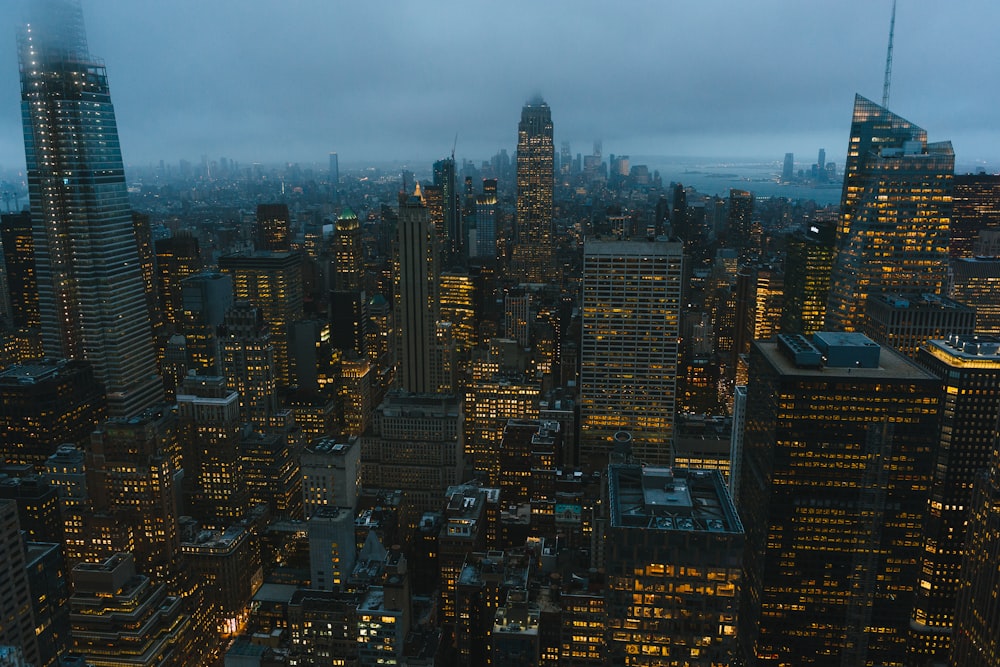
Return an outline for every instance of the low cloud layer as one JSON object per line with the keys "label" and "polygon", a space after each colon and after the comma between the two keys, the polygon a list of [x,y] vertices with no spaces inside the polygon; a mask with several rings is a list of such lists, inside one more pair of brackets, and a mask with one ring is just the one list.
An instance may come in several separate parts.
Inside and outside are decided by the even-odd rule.
{"label": "low cloud layer", "polygon": [[[891,2],[803,2],[799,0],[632,2],[617,7],[605,2],[386,3],[249,0],[82,0],[91,52],[106,61],[125,158],[135,164],[224,156],[246,162],[323,162],[328,151],[337,150],[344,165],[380,160],[428,160],[448,154],[457,133],[459,157],[483,159],[503,147],[513,152],[521,104],[537,91],[551,104],[557,142],[570,141],[574,152],[589,152],[593,139],[603,139],[605,153],[779,158],[788,150],[806,159],[824,146],[831,159],[842,161],[855,91],[880,101]],[[930,140],[953,140],[959,164],[1000,164],[999,63],[992,48],[1000,5],[989,0],[944,3],[934,0],[907,0],[898,8],[890,108],[928,130]],[[14,28],[0,42],[0,168],[24,167]],[[21,17],[15,2],[0,7],[0,25],[15,26]]]}

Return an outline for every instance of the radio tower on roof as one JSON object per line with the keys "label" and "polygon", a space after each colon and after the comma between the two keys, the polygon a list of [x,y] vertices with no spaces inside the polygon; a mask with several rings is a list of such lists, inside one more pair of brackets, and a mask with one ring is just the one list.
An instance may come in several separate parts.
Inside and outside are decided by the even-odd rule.
{"label": "radio tower on roof", "polygon": [[884,78],[882,102],[881,106],[888,109],[891,75],[894,28],[896,9],[896,0],[893,0],[886,63]]}

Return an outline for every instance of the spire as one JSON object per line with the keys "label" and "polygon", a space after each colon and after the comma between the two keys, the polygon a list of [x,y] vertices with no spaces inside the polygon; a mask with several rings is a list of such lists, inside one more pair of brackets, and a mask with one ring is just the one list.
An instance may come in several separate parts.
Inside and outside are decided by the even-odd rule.
{"label": "spire", "polygon": [[896,11],[896,0],[893,0],[889,38],[883,88],[882,107],[887,109],[888,105],[890,88],[892,59],[893,49],[894,26]]}

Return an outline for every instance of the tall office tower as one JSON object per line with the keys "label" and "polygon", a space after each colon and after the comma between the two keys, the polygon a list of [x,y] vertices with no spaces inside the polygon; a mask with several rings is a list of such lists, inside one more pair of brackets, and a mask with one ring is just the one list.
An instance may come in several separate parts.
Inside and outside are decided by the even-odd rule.
{"label": "tall office tower", "polygon": [[615,463],[608,468],[606,521],[604,544],[607,575],[608,647],[610,664],[641,665],[730,665],[735,655],[739,591],[741,587],[744,531],[720,473],[714,470],[678,469]]}
{"label": "tall office tower", "polygon": [[240,451],[240,443],[242,432],[239,397],[237,392],[227,387],[225,377],[189,375],[177,390],[178,425],[181,436],[184,473],[184,486],[185,512],[218,529],[234,524],[244,519],[248,512],[248,495]]}
{"label": "tall office tower", "polygon": [[270,417],[278,411],[277,387],[274,358],[274,350],[269,329],[261,309],[243,301],[235,304],[227,311],[223,325],[220,329],[221,347],[221,367],[228,387],[239,394],[241,422],[251,422],[257,430],[265,429]]}
{"label": "tall office tower", "polygon": [[0,499],[0,583],[0,645],[21,647],[28,664],[37,664],[40,656],[36,635],[31,592],[25,568],[25,549],[19,526],[17,504],[12,500]]}
{"label": "tall office tower", "polygon": [[906,632],[919,572],[923,525],[932,478],[939,423],[940,381],[901,356],[858,333],[819,332],[810,340],[800,335],[782,335],[772,341],[754,341],[750,354],[739,500],[746,538],[739,639],[745,665],[901,665],[905,656]]}
{"label": "tall office tower", "polygon": [[745,261],[751,257],[756,257],[759,249],[760,239],[755,237],[754,230],[754,194],[748,191],[735,189],[730,189],[728,201],[728,210],[726,240],[726,246],[737,250],[740,258]]}
{"label": "tall office tower", "polygon": [[376,402],[373,396],[377,381],[374,363],[367,357],[343,358],[340,363],[340,382],[338,388],[342,407],[341,424],[344,434],[359,436],[368,430]]}
{"label": "tall office tower", "polygon": [[178,329],[184,335],[188,361],[188,368],[202,374],[214,374],[218,372],[220,360],[218,328],[223,322],[226,313],[233,303],[233,278],[230,274],[208,271],[204,271],[191,275],[180,282],[181,310],[179,316]]}
{"label": "tall office tower", "polygon": [[992,667],[1000,662],[1000,607],[996,604],[1000,593],[1000,450],[994,445],[988,470],[976,472],[968,514],[968,529],[963,559],[959,573],[949,665],[953,667]]}
{"label": "tall office tower", "polygon": [[337,219],[335,228],[334,251],[335,264],[330,295],[331,344],[334,348],[344,351],[352,351],[359,356],[365,354],[365,335],[367,328],[366,306],[368,301],[364,287],[365,277],[361,239],[361,226],[355,213],[346,207]]}
{"label": "tall office tower", "polygon": [[329,159],[329,170],[328,177],[332,186],[336,187],[340,183],[339,166],[339,157],[337,152],[330,152],[328,157]]}
{"label": "tall office tower", "polygon": [[61,542],[63,538],[63,527],[59,512],[58,489],[36,475],[29,475],[24,477],[0,477],[0,499],[11,499],[17,503],[21,529],[27,541],[32,542],[46,543]]}
{"label": "tall office tower", "polygon": [[12,323],[17,327],[38,327],[40,324],[34,243],[30,212],[25,211],[20,213],[7,213],[0,216],[0,245],[3,251],[3,260],[6,268],[7,282],[11,304]]}
{"label": "tall office tower", "polygon": [[438,310],[439,267],[434,226],[430,221],[428,211],[416,194],[400,202],[398,232],[398,269],[396,273],[394,294],[398,357],[398,383],[406,391],[425,394],[437,392],[438,387],[439,365],[436,350],[436,325]]}
{"label": "tall office tower", "polygon": [[498,373],[485,374],[485,377],[470,380],[465,387],[465,418],[464,429],[466,458],[476,471],[488,475],[492,485],[497,485],[500,471],[500,446],[504,427],[509,419],[537,419],[539,414],[539,388],[537,383],[529,383],[521,376]]}
{"label": "tall office tower", "polygon": [[550,108],[540,97],[535,97],[523,107],[518,129],[516,222],[517,242],[514,252],[515,263],[522,269],[522,282],[537,283],[549,282],[553,273],[553,187],[554,183],[553,164],[554,157],[553,130]]}
{"label": "tall office tower", "polygon": [[358,292],[364,289],[364,260],[361,239],[361,226],[357,215],[350,209],[345,207],[338,217],[335,226],[333,243],[334,269],[331,288],[336,291]]}
{"label": "tall office tower", "polygon": [[752,338],[758,339],[771,337],[779,332],[780,318],[784,296],[784,276],[782,272],[772,267],[761,267],[757,271],[754,293]]}
{"label": "tall office tower", "polygon": [[461,257],[464,250],[464,233],[462,227],[462,220],[456,184],[455,162],[453,157],[443,159],[433,164],[433,184],[441,189],[444,216],[443,217],[445,246],[439,248],[439,252],[446,256],[457,258]]}
{"label": "tall office tower", "polygon": [[484,193],[476,197],[475,247],[469,247],[470,255],[487,261],[496,259],[497,253],[497,223],[499,207],[496,191],[497,179],[484,179]]}
{"label": "tall office tower", "polygon": [[156,270],[158,298],[164,319],[169,324],[181,323],[183,310],[182,291],[182,281],[201,269],[201,258],[198,240],[191,232],[181,232],[170,238],[158,239],[155,243]]}
{"label": "tall office tower", "polygon": [[1000,257],[973,257],[953,259],[951,263],[951,283],[950,296],[955,300],[975,309],[977,327],[978,331],[991,332],[1000,331],[1000,301],[996,297],[1000,288]]}
{"label": "tall office tower", "polygon": [[818,152],[818,156],[817,165],[819,171],[822,172],[826,169],[826,152],[824,148],[820,148]]}
{"label": "tall office tower", "polygon": [[951,335],[972,334],[976,329],[976,310],[943,296],[931,294],[895,294],[879,293],[868,296],[860,331],[881,345],[888,346],[913,359],[918,359],[918,351],[928,340],[944,338]]}
{"label": "tall office tower", "polygon": [[107,411],[104,394],[94,378],[93,370],[88,362],[77,360],[62,360],[45,358],[9,367],[0,374],[0,459],[5,463],[34,465],[37,471],[41,471],[47,459],[64,443],[82,444],[88,441],[92,431],[106,416]]}
{"label": "tall office tower", "polygon": [[[150,409],[132,419],[114,418],[103,423],[93,434],[87,454],[87,472],[95,510],[108,515],[130,527],[133,532],[135,559],[140,571],[157,581],[165,581],[175,585],[180,551],[177,525],[178,511],[175,484],[178,477],[177,463],[180,446],[178,440],[177,419],[167,407]],[[108,545],[105,539],[91,528],[90,537],[95,544],[94,552],[102,552]]]}
{"label": "tall office tower", "polygon": [[686,248],[691,247],[697,239],[695,231],[689,223],[689,216],[686,198],[686,192],[683,185],[678,182],[672,185],[670,220],[671,230],[674,236],[683,240]]}
{"label": "tall office tower", "polygon": [[942,380],[942,422],[923,538],[923,550],[914,608],[910,618],[909,647],[911,665],[928,665],[946,662],[950,643],[955,634],[952,629],[956,612],[956,603],[967,536],[966,528],[974,524],[973,489],[978,473],[989,468],[994,452],[997,420],[1000,415],[1000,337],[953,335],[944,340],[929,340],[919,350],[919,363]]}
{"label": "tall office tower", "polygon": [[950,142],[928,143],[924,130],[859,95],[855,102],[841,204],[841,215],[827,311],[826,328],[830,330],[856,331],[860,329],[867,295],[882,291],[900,291],[941,294],[947,277],[948,229],[950,219],[954,154]]}
{"label": "tall office tower", "polygon": [[111,415],[134,415],[162,398],[162,382],[157,376],[151,324],[115,119],[103,63],[89,54],[79,2],[50,0],[33,4],[36,19],[19,34],[19,52],[25,144],[43,345],[47,356],[88,359],[108,396]]}
{"label": "tall office tower", "polygon": [[254,230],[254,245],[257,251],[280,252],[288,252],[291,248],[290,214],[286,204],[272,203],[270,204],[261,204],[257,206]]}
{"label": "tall office tower", "polygon": [[781,179],[785,182],[791,182],[794,176],[794,153],[785,153]]}
{"label": "tall office tower", "polygon": [[97,667],[110,667],[123,664],[140,665],[144,667],[196,664],[199,653],[194,647],[195,641],[203,642],[207,637],[196,637],[191,616],[185,614],[182,599],[169,595],[164,583],[156,583],[138,570],[131,554],[119,553],[100,563],[81,563],[72,569],[74,592],[70,599],[70,618],[73,640],[73,652],[83,656],[85,664]]}
{"label": "tall office tower", "polygon": [[477,321],[475,309],[475,288],[472,276],[466,270],[452,270],[441,273],[439,295],[440,301],[439,314],[440,320],[450,322],[452,334],[455,344],[461,354],[469,353],[477,344]]}
{"label": "tall office tower", "polygon": [[975,174],[955,175],[953,183],[952,214],[949,230],[950,234],[949,254],[951,258],[966,258],[975,256],[974,246],[979,233],[984,230],[1000,230],[1000,175],[979,173]]}
{"label": "tall office tower", "polygon": [[260,308],[270,329],[274,346],[276,376],[280,384],[288,386],[293,381],[289,351],[290,326],[304,317],[302,264],[299,252],[255,252],[224,255],[219,258],[219,270],[232,275],[235,299],[248,302]]}
{"label": "tall office tower", "polygon": [[614,434],[620,430],[630,431],[635,439],[635,454],[641,461],[669,464],[674,418],[684,256],[681,243],[661,241],[586,241],[584,249],[583,290],[583,322],[581,360],[581,455],[601,460],[608,455]]}
{"label": "tall office tower", "polygon": [[573,159],[570,143],[565,141],[561,143],[560,158],[560,171],[564,174],[569,174],[571,171]]}
{"label": "tall office tower", "polygon": [[833,265],[836,224],[835,220],[817,220],[792,234],[788,239],[786,246],[784,296],[779,328],[782,333],[793,333],[810,334],[823,330],[829,289],[830,274]]}
{"label": "tall office tower", "polygon": [[460,482],[463,470],[463,416],[461,403],[456,397],[440,395],[417,395],[392,392],[376,410],[371,431],[362,436],[362,483],[367,488],[401,489],[403,496],[403,506],[400,511],[400,526],[406,534],[412,533],[423,513],[439,509],[439,500],[447,488]]}

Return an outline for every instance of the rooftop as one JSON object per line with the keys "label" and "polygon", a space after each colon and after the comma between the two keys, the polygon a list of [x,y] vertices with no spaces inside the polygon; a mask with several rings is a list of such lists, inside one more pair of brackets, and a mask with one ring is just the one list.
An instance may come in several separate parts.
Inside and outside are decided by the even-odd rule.
{"label": "rooftop", "polygon": [[719,471],[651,466],[629,465],[609,465],[609,498],[612,528],[639,528],[666,531],[686,531],[728,533],[743,533],[743,528]]}

